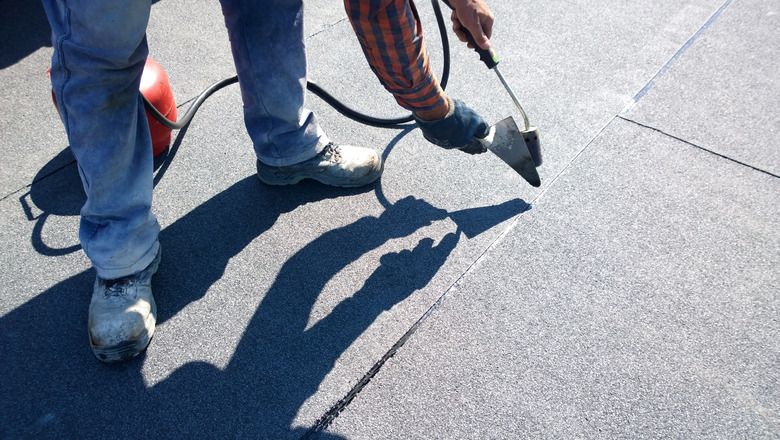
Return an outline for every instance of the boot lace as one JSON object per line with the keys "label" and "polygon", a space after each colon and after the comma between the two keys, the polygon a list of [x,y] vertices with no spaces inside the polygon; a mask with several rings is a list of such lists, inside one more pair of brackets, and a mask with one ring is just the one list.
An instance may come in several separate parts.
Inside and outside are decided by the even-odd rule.
{"label": "boot lace", "polygon": [[129,286],[131,286],[135,281],[135,277],[131,276],[132,277],[126,277],[113,280],[105,280],[101,279],[101,283],[104,285],[105,289],[104,293],[104,297],[119,297],[125,295]]}
{"label": "boot lace", "polygon": [[333,162],[340,162],[341,158],[341,153],[338,145],[333,143],[329,143],[323,151],[323,156],[329,156],[329,159]]}

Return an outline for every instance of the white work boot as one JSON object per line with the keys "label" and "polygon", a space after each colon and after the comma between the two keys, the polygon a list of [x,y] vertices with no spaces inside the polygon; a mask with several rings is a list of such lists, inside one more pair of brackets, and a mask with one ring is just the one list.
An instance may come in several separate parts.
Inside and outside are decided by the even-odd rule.
{"label": "white work boot", "polygon": [[151,277],[157,270],[161,257],[160,248],[151,264],[137,274],[113,280],[105,280],[97,276],[89,309],[88,328],[91,347],[98,359],[105,362],[115,362],[131,358],[142,352],[147,346],[155,331],[157,311],[151,288]]}
{"label": "white work boot", "polygon": [[257,161],[257,173],[261,181],[270,185],[288,185],[297,183],[304,179],[309,178],[331,186],[346,187],[358,187],[372,183],[382,175],[383,165],[381,157],[377,152],[371,149],[344,145],[340,146],[330,143],[315,157],[294,165],[278,167],[270,166]]}

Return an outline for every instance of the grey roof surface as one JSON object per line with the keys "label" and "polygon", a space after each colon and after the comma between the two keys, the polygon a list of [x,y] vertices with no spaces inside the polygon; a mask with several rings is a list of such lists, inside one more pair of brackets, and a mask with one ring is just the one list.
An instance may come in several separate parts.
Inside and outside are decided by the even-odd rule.
{"label": "grey roof surface", "polygon": [[[265,187],[256,179],[254,154],[244,127],[239,89],[233,85],[213,95],[157,163],[154,211],[160,221],[163,263],[153,282],[159,312],[157,332],[146,353],[121,365],[105,365],[92,356],[86,334],[86,317],[94,272],[77,243],[78,213],[85,196],[45,75],[52,52],[44,12],[37,2],[0,1],[0,37],[9,42],[0,55],[0,259],[0,438],[287,438],[360,439],[393,438],[780,438],[780,88],[780,5],[774,0],[686,0],[678,2],[490,1],[497,19],[493,39],[502,71],[542,135],[542,186],[534,189],[492,154],[473,156],[433,147],[412,124],[387,129],[362,125],[343,116],[312,94],[308,102],[333,140],[377,149],[387,161],[381,181],[364,189],[334,189],[310,182],[283,188]],[[218,1],[165,0],[154,3],[148,33],[151,55],[166,69],[181,113],[203,88],[235,73]],[[403,115],[369,70],[339,0],[324,0],[305,4],[310,78],[358,109],[381,116]],[[493,122],[519,114],[495,75],[450,34],[453,65],[447,91]],[[430,4],[418,3],[434,65],[441,66],[442,52]]]}

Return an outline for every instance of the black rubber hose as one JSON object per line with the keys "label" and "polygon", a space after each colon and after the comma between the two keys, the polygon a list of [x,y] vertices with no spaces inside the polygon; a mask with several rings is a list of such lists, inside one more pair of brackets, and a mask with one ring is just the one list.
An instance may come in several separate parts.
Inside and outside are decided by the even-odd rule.
{"label": "black rubber hose", "polygon": [[[344,115],[354,120],[368,125],[381,126],[393,126],[413,121],[412,115],[396,118],[379,118],[354,110],[333,96],[314,82],[308,80],[307,89]],[[146,110],[158,121],[167,128],[174,130],[180,130],[189,123],[198,109],[207,98],[217,91],[231,84],[238,82],[238,76],[232,76],[215,83],[199,94],[183,116],[176,121],[171,121],[161,114],[147,98],[142,95]],[[443,56],[444,60],[442,77],[440,82],[442,89],[446,88],[450,71],[450,49],[444,19],[437,0],[431,0],[442,42]]]}
{"label": "black rubber hose", "polygon": [[200,94],[191,105],[185,114],[175,122],[169,120],[156,109],[152,103],[148,101],[146,97],[142,95],[146,110],[158,121],[165,126],[170,129],[180,130],[190,122],[195,113],[204,101],[212,94],[228,85],[239,82],[237,75],[232,77],[224,79],[213,84]]}

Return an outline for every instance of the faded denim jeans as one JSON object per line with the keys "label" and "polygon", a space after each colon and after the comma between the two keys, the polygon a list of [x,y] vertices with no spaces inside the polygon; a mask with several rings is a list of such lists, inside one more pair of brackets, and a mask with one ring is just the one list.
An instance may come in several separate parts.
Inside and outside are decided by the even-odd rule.
{"label": "faded denim jeans", "polygon": [[[81,211],[79,238],[83,248],[101,278],[112,279],[140,272],[153,260],[158,248],[159,223],[151,212],[153,184],[153,164],[151,140],[139,89],[140,80],[148,50],[145,34],[152,0],[42,0],[53,31],[52,84],[71,148],[76,158],[87,199]],[[315,156],[329,141],[311,112],[303,108],[306,77],[302,0],[221,0],[243,98],[245,123],[259,160],[271,166],[291,165]]]}

